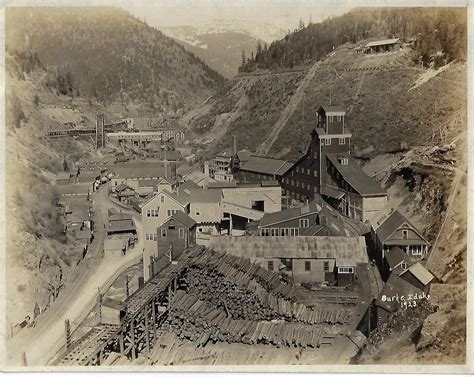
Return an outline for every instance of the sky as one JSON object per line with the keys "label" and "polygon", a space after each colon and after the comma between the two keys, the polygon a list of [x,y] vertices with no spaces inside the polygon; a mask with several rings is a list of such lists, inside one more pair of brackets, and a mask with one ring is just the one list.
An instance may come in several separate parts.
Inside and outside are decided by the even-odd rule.
{"label": "sky", "polygon": [[311,19],[314,22],[319,22],[328,17],[340,15],[355,7],[366,6],[465,6],[467,0],[343,0],[133,0],[123,0],[123,7],[141,19],[145,18],[147,23],[158,28],[184,25],[195,26],[215,20],[244,20],[261,23],[268,23],[286,30],[292,30],[298,26],[300,18],[306,23]]}
{"label": "sky", "polygon": [[124,7],[141,19],[145,18],[148,24],[157,27],[163,27],[189,25],[194,26],[216,20],[242,20],[260,23],[268,23],[285,30],[295,28],[301,18],[306,24],[311,17],[312,22],[317,22],[329,16],[341,14],[353,7],[349,3],[338,0],[333,1],[331,7],[323,7],[315,1],[301,0],[295,0],[291,2],[278,0],[237,1],[223,0],[206,1],[198,0],[177,0],[175,1],[159,1],[160,5],[128,6]]}

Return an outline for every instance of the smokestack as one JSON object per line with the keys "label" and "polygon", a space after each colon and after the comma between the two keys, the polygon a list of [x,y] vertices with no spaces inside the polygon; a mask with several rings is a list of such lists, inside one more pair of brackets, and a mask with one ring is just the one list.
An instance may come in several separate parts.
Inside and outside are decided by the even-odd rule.
{"label": "smokestack", "polygon": [[209,161],[205,161],[204,164],[204,174],[207,176],[205,177],[209,177]]}
{"label": "smokestack", "polygon": [[233,135],[232,137],[233,141],[233,155],[234,157],[237,153],[237,149],[236,136]]}

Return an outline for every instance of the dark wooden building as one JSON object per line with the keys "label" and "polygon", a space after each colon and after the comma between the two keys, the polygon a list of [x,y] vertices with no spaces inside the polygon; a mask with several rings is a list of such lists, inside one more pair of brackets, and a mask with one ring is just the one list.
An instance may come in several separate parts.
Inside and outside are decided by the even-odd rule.
{"label": "dark wooden building", "polygon": [[284,190],[284,194],[300,201],[312,200],[318,194],[323,195],[326,200],[343,214],[362,222],[368,220],[385,207],[387,200],[387,194],[372,178],[368,177],[358,164],[350,156],[352,135],[347,129],[345,119],[345,110],[339,106],[321,106],[317,112],[317,123],[315,128],[311,133],[311,139],[305,154],[282,176],[282,186]]}
{"label": "dark wooden building", "polygon": [[263,236],[323,236],[350,236],[351,234],[346,228],[344,223],[340,217],[340,214],[335,210],[318,195],[314,200],[297,208],[290,208],[282,211],[271,213],[266,213],[262,218],[258,226],[258,235]]}
{"label": "dark wooden building", "polygon": [[183,212],[181,211],[176,211],[160,226],[157,229],[157,256],[150,265],[151,270],[149,275],[152,276],[180,256],[185,249],[196,242],[196,222]]}

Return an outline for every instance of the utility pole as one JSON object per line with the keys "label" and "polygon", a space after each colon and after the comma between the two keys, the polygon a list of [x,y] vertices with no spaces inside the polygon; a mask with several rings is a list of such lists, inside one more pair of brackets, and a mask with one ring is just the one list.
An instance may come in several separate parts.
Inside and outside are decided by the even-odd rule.
{"label": "utility pole", "polygon": [[72,342],[71,336],[71,332],[70,323],[69,319],[65,319],[65,324],[66,342],[66,350],[70,350]]}

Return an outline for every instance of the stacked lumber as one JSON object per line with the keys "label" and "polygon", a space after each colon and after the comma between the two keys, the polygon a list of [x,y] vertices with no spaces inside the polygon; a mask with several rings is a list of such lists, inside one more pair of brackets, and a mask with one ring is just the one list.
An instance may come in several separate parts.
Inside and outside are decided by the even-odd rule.
{"label": "stacked lumber", "polygon": [[334,324],[347,324],[351,317],[351,311],[347,309],[322,308],[311,308],[303,304],[294,302],[295,288],[282,283],[278,274],[264,269],[253,263],[248,259],[210,250],[207,251],[194,261],[194,265],[187,270],[186,280],[189,285],[188,292],[199,295],[216,307],[228,310],[228,314],[235,319],[245,319],[260,320],[283,319],[289,321],[296,321],[311,324],[325,323]]}
{"label": "stacked lumber", "polygon": [[316,325],[307,325],[299,323],[290,323],[282,321],[275,322],[234,319],[226,315],[224,311],[210,307],[207,303],[194,295],[188,294],[183,291],[178,291],[172,301],[169,317],[169,321],[180,339],[185,339],[195,342],[200,346],[204,346],[209,340],[232,343],[257,344],[269,344],[279,347],[289,347],[293,346],[304,347],[319,347],[324,334],[324,329]]}

